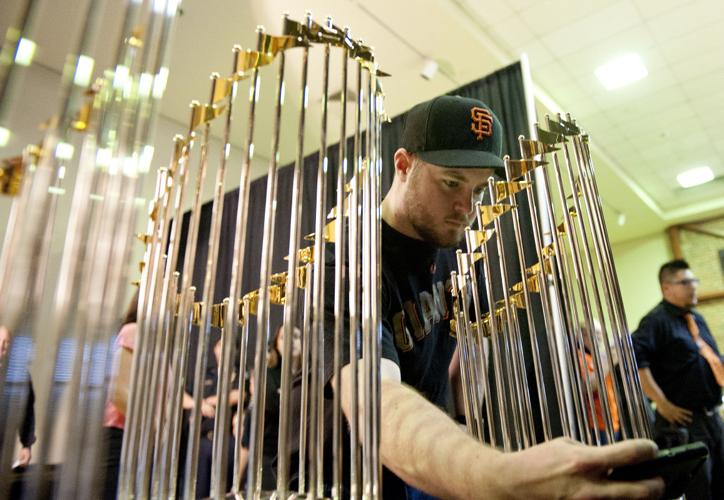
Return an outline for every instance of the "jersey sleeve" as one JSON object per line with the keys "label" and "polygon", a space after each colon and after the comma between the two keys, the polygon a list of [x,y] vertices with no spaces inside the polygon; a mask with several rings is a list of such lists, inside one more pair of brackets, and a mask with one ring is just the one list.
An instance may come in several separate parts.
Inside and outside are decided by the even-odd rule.
{"label": "jersey sleeve", "polygon": [[[330,381],[334,373],[335,341],[337,327],[335,305],[335,271],[333,245],[327,245],[327,258],[325,271],[324,363],[325,377],[325,384]],[[380,353],[382,358],[389,359],[399,365],[399,359],[395,345],[391,326],[386,319],[389,308],[389,294],[383,277],[380,310],[382,328],[381,335],[381,349]],[[350,363],[349,283],[348,278],[350,272],[346,262],[344,271],[345,277],[342,297],[344,305],[341,323],[341,334],[339,340],[340,358],[342,367]],[[358,312],[356,330],[361,331],[362,317]],[[358,357],[361,357],[361,339],[358,351]],[[361,313],[361,304],[358,304],[357,311]]]}
{"label": "jersey sleeve", "polygon": [[637,329],[632,336],[633,345],[637,363],[639,368],[648,368],[655,357],[657,349],[656,321],[652,318],[648,317],[644,317],[641,321]]}

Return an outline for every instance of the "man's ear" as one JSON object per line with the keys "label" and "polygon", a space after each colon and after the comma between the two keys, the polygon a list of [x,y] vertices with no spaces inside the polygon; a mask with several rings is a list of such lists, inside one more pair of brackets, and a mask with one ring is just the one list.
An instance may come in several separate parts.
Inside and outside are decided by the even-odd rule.
{"label": "man's ear", "polygon": [[403,180],[408,176],[413,164],[413,159],[412,154],[403,148],[400,148],[395,151],[394,156],[395,176],[399,176]]}

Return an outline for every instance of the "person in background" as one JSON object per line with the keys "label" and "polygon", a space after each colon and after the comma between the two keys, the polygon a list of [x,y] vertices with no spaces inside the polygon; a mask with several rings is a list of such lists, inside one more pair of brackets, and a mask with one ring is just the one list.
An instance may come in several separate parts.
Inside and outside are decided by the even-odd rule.
{"label": "person in background", "polygon": [[[599,386],[594,363],[592,337],[586,325],[581,325],[581,330],[584,347],[582,368],[587,370],[587,377],[591,386],[595,413],[595,421],[588,408],[588,420],[590,428],[599,434],[599,444],[608,444],[604,415],[601,399],[601,392]],[[614,381],[611,373],[605,348],[603,334],[600,323],[594,319],[595,338],[598,345],[598,350],[604,376],[606,396],[609,406],[614,434],[613,441],[619,441],[621,437],[618,407],[614,395]]]}
{"label": "person in background", "polygon": [[113,350],[112,372],[108,397],[106,404],[103,424],[107,443],[105,469],[106,473],[103,498],[108,500],[116,498],[116,493],[118,480],[127,405],[130,386],[131,371],[138,330],[137,325],[138,291],[136,292],[130,302],[123,318],[122,325],[115,339]]}
{"label": "person in background", "polygon": [[[12,467],[14,469],[23,469],[29,465],[32,457],[31,448],[36,441],[35,430],[35,420],[34,405],[35,397],[31,379],[28,373],[28,389],[23,416],[18,429],[18,435],[21,446]],[[11,333],[7,327],[0,325],[0,365],[4,364],[9,353],[11,340]]]}
{"label": "person in background", "polygon": [[642,388],[645,394],[656,405],[655,437],[660,446],[669,447],[697,441],[703,441],[710,452],[705,465],[690,483],[686,493],[687,500],[712,499],[724,499],[724,424],[719,413],[722,400],[722,387],[724,383],[724,369],[717,345],[703,317],[692,308],[698,304],[697,287],[699,282],[686,261],[678,259],[663,264],[658,274],[663,300],[644,316],[633,336],[634,346]]}
{"label": "person in background", "polygon": [[[276,333],[267,353],[267,376],[262,461],[262,489],[274,489],[276,485],[276,466],[277,462],[279,421],[282,356],[284,337],[284,330],[283,325],[278,327]],[[294,328],[292,344],[292,378],[291,401],[292,429],[297,428],[300,407],[301,383],[300,376],[302,351],[301,332],[298,328]],[[243,429],[240,467],[245,471],[248,461],[248,453],[250,445],[252,405],[242,414],[243,422]],[[293,431],[291,442],[291,452],[294,457],[298,451],[298,434]],[[253,372],[250,376],[250,394],[253,399]],[[295,466],[290,469],[295,471]]]}
{"label": "person in background", "polygon": [[[116,337],[113,348],[112,370],[105,410],[103,423],[107,448],[104,467],[106,473],[104,485],[103,499],[110,500],[116,498],[124,430],[130,389],[132,367],[134,353],[138,339],[137,311],[138,307],[138,290],[133,296],[128,306],[122,321],[122,325]],[[184,392],[183,401],[184,410],[192,407],[193,401],[189,395]],[[213,408],[205,410],[213,413]],[[182,446],[186,443],[182,438]]]}
{"label": "person in background", "polygon": [[[216,409],[218,405],[217,395],[218,373],[220,366],[222,338],[215,343],[213,350],[215,365],[208,368],[204,386],[204,398],[202,402],[202,416],[197,475],[197,483],[196,492],[197,498],[205,498],[210,495],[212,476],[213,444],[214,432],[216,428],[215,423]],[[231,488],[233,476],[234,442],[233,435],[230,428],[224,432],[229,442],[227,457],[226,492]],[[228,402],[232,412],[236,411],[240,397],[236,382],[238,374],[238,368],[232,372]]]}

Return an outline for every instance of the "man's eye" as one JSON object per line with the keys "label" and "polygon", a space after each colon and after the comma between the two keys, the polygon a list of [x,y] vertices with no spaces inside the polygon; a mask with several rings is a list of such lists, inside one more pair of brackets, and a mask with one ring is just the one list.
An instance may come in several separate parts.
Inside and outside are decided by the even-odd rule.
{"label": "man's eye", "polygon": [[455,188],[459,186],[459,182],[457,181],[445,179],[443,182],[445,186],[451,188]]}

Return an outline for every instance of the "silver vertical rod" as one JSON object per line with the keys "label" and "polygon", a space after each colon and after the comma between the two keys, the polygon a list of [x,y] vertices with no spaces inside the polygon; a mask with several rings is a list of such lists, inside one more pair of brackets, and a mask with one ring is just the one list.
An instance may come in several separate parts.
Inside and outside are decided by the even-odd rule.
{"label": "silver vertical rod", "polygon": [[[311,413],[310,408],[311,354],[312,347],[311,326],[312,296],[312,286],[308,279],[304,291],[302,331],[302,351],[301,374],[302,378],[299,423],[299,482],[298,493],[302,495],[308,491],[307,462],[311,454],[308,437]],[[306,263],[305,270],[308,276],[312,273],[312,264]]]}
{"label": "silver vertical rod", "polygon": [[236,498],[241,496],[241,486],[242,476],[245,471],[242,468],[241,464],[243,424],[245,409],[247,361],[247,350],[249,333],[249,329],[251,321],[249,299],[243,299],[241,308],[243,321],[241,333],[239,357],[239,378],[238,382],[239,400],[237,407],[237,417],[235,428],[234,469],[232,488],[232,492]]}
{"label": "silver vertical rod", "polygon": [[368,163],[363,175],[361,223],[362,222],[361,256],[362,272],[361,276],[362,292],[362,351],[363,373],[363,406],[362,413],[365,417],[363,427],[363,469],[364,497],[369,499],[376,498],[375,467],[375,439],[374,430],[376,418],[373,389],[375,366],[374,361],[373,338],[375,326],[372,322],[372,305],[371,301],[372,289],[372,253],[374,249],[371,244],[373,228],[372,214],[371,183],[373,168],[371,153],[372,133],[370,124],[371,114],[370,104],[372,98],[370,81],[371,75],[368,71],[366,90],[365,137],[365,158]]}
{"label": "silver vertical rod", "polygon": [[[341,96],[340,101],[340,124],[336,185],[336,198],[337,216],[335,220],[335,229],[334,306],[334,345],[333,366],[334,380],[339,383],[341,376],[342,352],[344,328],[345,324],[345,306],[344,302],[345,282],[346,221],[348,216],[346,206],[347,201],[345,187],[347,172],[347,145],[346,128],[347,112],[348,50],[346,46],[342,50]],[[342,496],[343,454],[342,431],[343,427],[340,391],[334,391],[333,398],[333,421],[332,425],[333,453],[333,468],[332,499],[337,500]],[[349,37],[349,30],[345,29],[345,38]]]}
{"label": "silver vertical rod", "polygon": [[359,414],[359,385],[358,366],[360,334],[360,296],[359,289],[361,285],[360,264],[360,203],[361,177],[363,169],[362,138],[361,134],[362,126],[362,115],[364,94],[362,86],[362,65],[356,64],[356,81],[357,101],[355,109],[354,152],[354,167],[351,182],[351,191],[349,201],[349,298],[349,368],[350,374],[348,395],[350,399],[349,408],[351,418],[349,419],[350,431],[350,499],[358,499],[362,491],[360,482],[361,478],[360,451],[359,447],[360,433],[359,419],[354,417]]}
{"label": "silver vertical rod", "polygon": [[274,229],[276,209],[277,172],[280,143],[281,116],[285,89],[284,75],[285,65],[285,51],[279,52],[277,83],[271,157],[268,171],[260,272],[259,300],[258,304],[254,372],[254,389],[252,414],[253,424],[251,428],[248,472],[247,477],[247,498],[256,498],[261,493],[261,469],[263,445],[266,381],[267,362],[266,357],[266,347],[269,334],[270,283]]}
{"label": "silver vertical rod", "polygon": [[373,430],[373,498],[381,498],[382,464],[380,455],[381,405],[381,351],[382,347],[381,308],[382,269],[381,264],[381,231],[382,223],[380,207],[381,203],[380,181],[382,168],[381,151],[381,139],[382,93],[377,78],[376,63],[370,79],[369,92],[371,102],[370,113],[371,146],[370,155],[370,193],[371,205],[370,209],[371,229],[370,253],[371,257],[370,276],[371,315],[370,322],[372,333],[370,337],[372,350],[372,402],[374,410]]}
{"label": "silver vertical rod", "polygon": [[[325,427],[325,408],[324,385],[326,370],[325,364],[327,360],[325,353],[325,312],[327,308],[325,291],[327,282],[326,247],[324,238],[316,238],[314,246],[314,274],[313,329],[320,354],[319,362],[317,368],[317,456],[317,490],[324,494],[324,455],[325,449],[324,442],[326,434]],[[324,227],[327,210],[327,185],[328,165],[327,134],[329,85],[330,47],[327,43],[324,49],[322,95],[322,113],[318,170],[317,181],[317,220],[315,232],[322,231]],[[334,29],[331,17],[326,17],[326,27],[330,30]],[[337,218],[339,222],[344,223],[344,214]],[[340,142],[345,138],[341,137]]]}
{"label": "silver vertical rod", "polygon": [[[225,324],[232,338],[237,338],[239,311],[239,300],[243,281],[249,199],[251,163],[253,157],[255,117],[260,85],[259,67],[255,66],[252,70],[249,94],[249,108],[247,120],[246,146],[240,172],[239,189],[235,226],[234,245],[229,294],[229,302],[226,312]],[[239,375],[240,381],[240,394],[244,394],[245,388],[242,383],[246,373],[246,349],[251,319],[248,299],[243,301],[243,305],[247,309],[243,314],[242,348],[240,355]],[[238,406],[237,427],[237,435],[235,453],[235,465],[232,491],[236,494],[240,494],[241,484],[241,471],[238,470],[241,450],[240,446],[242,423],[242,412],[246,413],[241,401]],[[257,51],[261,50],[264,38],[264,30],[259,26],[256,31],[257,35]],[[237,53],[241,50],[237,45],[233,50]],[[247,480],[251,477],[247,473]]]}
{"label": "silver vertical rod", "polygon": [[[308,100],[308,91],[309,47],[304,47],[302,59],[301,80],[301,100],[299,104],[299,120],[297,134],[297,155],[293,170],[293,180],[291,200],[290,233],[288,252],[288,263],[285,287],[284,321],[282,326],[284,334],[282,351],[281,370],[280,399],[277,459],[278,457],[276,493],[282,499],[288,495],[291,429],[290,407],[291,387],[292,347],[298,307],[298,275],[299,257],[298,253],[301,228],[303,179],[305,125]],[[315,243],[315,272],[318,265],[316,258],[322,258],[318,253],[319,246],[322,242],[321,229],[317,228]],[[312,337],[316,338],[321,330],[318,309],[313,317]],[[309,11],[305,17],[305,28],[310,29],[312,20]],[[326,96],[323,96],[323,120],[326,120]],[[322,293],[315,296],[315,306],[319,307]],[[328,72],[328,49],[327,51],[327,66],[324,74],[325,80]],[[325,149],[320,149],[320,160],[325,153]],[[326,133],[326,122],[322,131]],[[316,285],[317,276],[316,271],[314,277]],[[318,190],[322,187],[318,185]]]}

